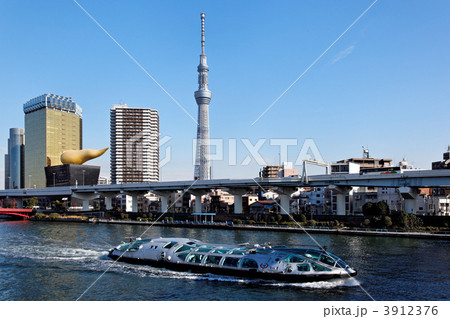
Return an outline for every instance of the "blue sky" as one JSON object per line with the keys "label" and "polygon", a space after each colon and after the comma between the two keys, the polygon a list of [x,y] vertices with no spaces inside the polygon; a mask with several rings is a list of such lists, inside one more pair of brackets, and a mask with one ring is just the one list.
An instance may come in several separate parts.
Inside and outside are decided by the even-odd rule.
{"label": "blue sky", "polygon": [[[209,87],[213,94],[210,109],[210,138],[224,139],[224,159],[213,161],[213,178],[240,178],[257,176],[260,166],[253,160],[247,165],[239,165],[250,154],[241,139],[246,139],[254,145],[261,139],[266,139],[259,152],[268,164],[278,164],[280,148],[270,144],[270,139],[297,139],[297,144],[288,147],[288,160],[295,161],[305,138],[313,138],[326,162],[361,156],[363,146],[368,147],[372,156],[390,158],[397,162],[405,156],[414,166],[429,169],[432,161],[440,160],[450,141],[450,61],[449,23],[450,1],[380,0],[263,116],[252,125],[263,111],[307,69],[310,65],[373,1],[147,1],[96,1],[78,0],[80,4],[196,119],[197,109],[193,93],[197,88],[197,68],[200,51],[200,12],[206,12],[206,51],[210,68]],[[135,107],[150,107],[159,110],[161,135],[172,138],[160,151],[163,155],[170,146],[171,161],[161,169],[162,180],[189,179],[193,178],[192,141],[196,135],[196,125],[72,0],[44,1],[0,1],[0,104],[2,113],[0,135],[0,177],[3,181],[3,160],[10,127],[24,127],[23,103],[43,93],[52,93],[72,97],[83,109],[84,148],[101,148],[109,145],[109,108],[122,102]],[[236,139],[238,165],[229,165],[229,139]],[[109,175],[109,151],[104,156],[90,163],[103,166],[101,175]]]}

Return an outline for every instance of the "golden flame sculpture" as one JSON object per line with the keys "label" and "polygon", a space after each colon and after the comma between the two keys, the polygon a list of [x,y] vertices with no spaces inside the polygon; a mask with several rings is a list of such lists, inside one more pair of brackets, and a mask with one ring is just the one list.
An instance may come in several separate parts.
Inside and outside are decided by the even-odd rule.
{"label": "golden flame sculpture", "polygon": [[105,153],[109,148],[107,148],[109,147],[97,150],[90,149],[78,150],[70,150],[63,152],[60,159],[63,164],[81,164],[85,163],[85,162],[98,157]]}

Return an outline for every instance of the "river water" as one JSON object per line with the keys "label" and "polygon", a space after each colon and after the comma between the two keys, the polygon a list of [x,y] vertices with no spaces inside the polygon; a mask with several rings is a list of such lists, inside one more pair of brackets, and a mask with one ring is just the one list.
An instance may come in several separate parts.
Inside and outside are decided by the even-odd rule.
{"label": "river water", "polygon": [[186,237],[198,239],[206,242],[230,244],[245,242],[293,245],[315,245],[307,234],[274,232],[198,229],[167,227],[152,227],[137,225],[119,225],[17,221],[2,221],[0,227],[0,300],[101,300],[194,300],[198,301],[209,300],[298,300],[377,300],[448,300],[450,293],[450,243],[444,240],[366,237],[314,234],[313,238],[359,271],[355,278],[326,282],[291,284],[250,280],[214,275],[200,275],[156,269],[148,266],[115,263],[107,257],[107,250],[130,236],[139,236],[145,232],[144,237]]}

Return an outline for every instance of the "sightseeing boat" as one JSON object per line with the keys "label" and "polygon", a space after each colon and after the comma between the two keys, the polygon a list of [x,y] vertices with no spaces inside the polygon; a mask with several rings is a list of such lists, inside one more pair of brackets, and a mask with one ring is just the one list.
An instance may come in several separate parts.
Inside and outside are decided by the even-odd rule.
{"label": "sightseeing boat", "polygon": [[292,282],[304,282],[328,280],[334,278],[347,278],[355,276],[357,272],[340,258],[324,250],[305,248],[291,248],[284,246],[271,246],[270,243],[262,245],[240,244],[242,245],[213,244],[205,243],[195,239],[179,238],[156,238],[146,239],[136,238],[109,250],[108,256],[115,260],[131,263],[149,265],[155,267],[178,271],[189,271],[195,273],[206,273],[249,278],[254,278]]}

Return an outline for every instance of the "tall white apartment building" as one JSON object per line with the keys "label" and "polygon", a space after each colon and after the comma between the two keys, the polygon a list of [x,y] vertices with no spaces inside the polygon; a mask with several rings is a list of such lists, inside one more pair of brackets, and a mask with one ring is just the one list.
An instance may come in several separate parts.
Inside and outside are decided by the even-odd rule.
{"label": "tall white apartment building", "polygon": [[114,105],[110,112],[110,150],[111,154],[110,165],[111,183],[115,184],[126,183],[135,183],[159,181],[159,116],[157,110],[153,110],[148,108],[141,108],[129,107],[125,104],[123,105]]}

